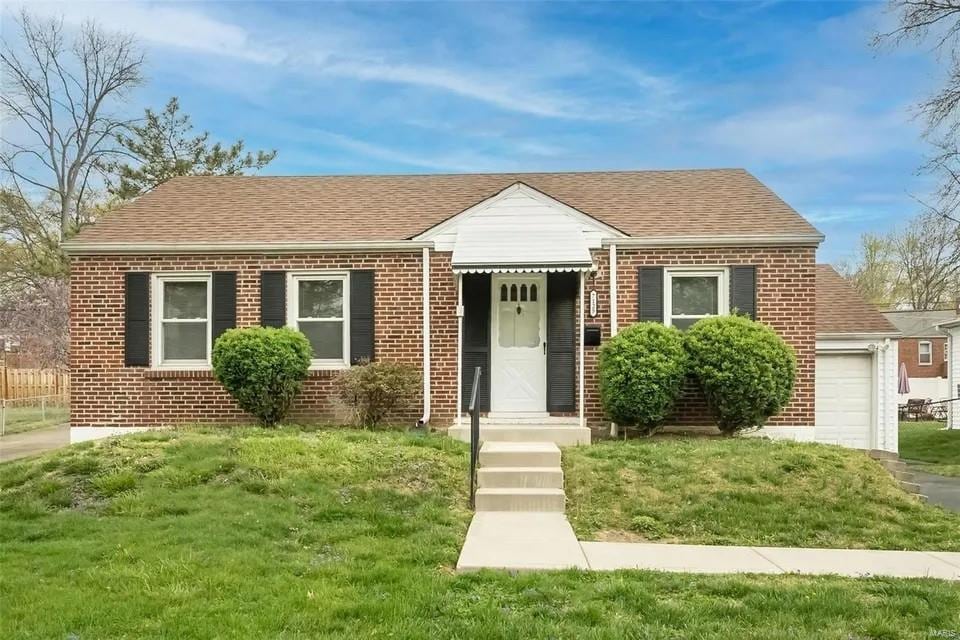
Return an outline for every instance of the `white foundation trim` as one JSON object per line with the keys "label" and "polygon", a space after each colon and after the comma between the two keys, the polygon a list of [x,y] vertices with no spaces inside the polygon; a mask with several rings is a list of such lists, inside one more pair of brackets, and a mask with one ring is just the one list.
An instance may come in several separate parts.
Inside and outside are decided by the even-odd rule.
{"label": "white foundation trim", "polygon": [[97,440],[112,437],[165,429],[165,427],[71,427],[70,432],[70,443],[73,444],[86,441]]}

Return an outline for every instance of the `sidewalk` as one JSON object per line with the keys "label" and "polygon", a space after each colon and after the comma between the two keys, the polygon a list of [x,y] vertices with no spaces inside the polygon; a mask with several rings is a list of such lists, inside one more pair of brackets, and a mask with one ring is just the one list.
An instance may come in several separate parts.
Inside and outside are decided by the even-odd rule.
{"label": "sidewalk", "polygon": [[872,576],[930,578],[960,581],[960,552],[935,552],[689,545],[633,543],[577,542],[571,526],[563,514],[485,512],[476,514],[470,526],[457,566],[458,572],[490,568],[509,570],[538,570],[576,568],[598,571],[625,569],[639,569],[694,573],[740,573],[834,575],[853,577]]}
{"label": "sidewalk", "polygon": [[0,436],[0,463],[64,447],[70,445],[70,425],[60,425],[62,426]]}

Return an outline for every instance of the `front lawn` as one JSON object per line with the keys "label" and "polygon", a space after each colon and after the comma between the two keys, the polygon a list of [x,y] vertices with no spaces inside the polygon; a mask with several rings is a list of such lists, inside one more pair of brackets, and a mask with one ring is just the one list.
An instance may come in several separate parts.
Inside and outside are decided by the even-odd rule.
{"label": "front lawn", "polygon": [[[429,638],[648,638],[679,639],[855,638],[920,639],[948,636],[960,627],[960,588],[937,580],[851,579],[786,576],[704,576],[642,572],[584,573],[571,571],[513,576],[492,572],[458,575],[452,571],[470,516],[465,506],[467,446],[444,438],[347,431],[242,430],[161,432],[80,445],[37,458],[0,465],[0,638]],[[582,469],[587,449],[574,455]]]}
{"label": "front lawn", "polygon": [[645,540],[682,543],[893,549],[960,550],[960,515],[921,502],[902,491],[889,474],[862,452],[832,446],[746,438],[681,438],[665,436],[642,440],[600,442],[589,447],[565,450],[563,460],[568,501],[567,513],[580,539]]}
{"label": "front lawn", "polygon": [[960,430],[945,430],[943,422],[901,422],[899,428],[899,454],[902,459],[921,462],[917,466],[922,470],[935,474],[960,477]]}

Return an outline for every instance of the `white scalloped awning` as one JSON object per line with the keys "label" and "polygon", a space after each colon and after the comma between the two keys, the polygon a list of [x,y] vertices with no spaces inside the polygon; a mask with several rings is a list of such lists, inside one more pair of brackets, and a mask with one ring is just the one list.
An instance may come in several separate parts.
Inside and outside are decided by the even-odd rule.
{"label": "white scalloped awning", "polygon": [[454,272],[459,273],[513,273],[544,272],[588,272],[594,270],[594,265],[590,264],[588,265],[529,265],[521,266],[499,265],[477,266],[454,266]]}
{"label": "white scalloped awning", "polygon": [[488,211],[463,221],[458,228],[452,256],[453,270],[460,272],[586,271],[592,268],[592,259],[582,224],[564,215],[558,215],[548,204],[537,203],[504,211]]}

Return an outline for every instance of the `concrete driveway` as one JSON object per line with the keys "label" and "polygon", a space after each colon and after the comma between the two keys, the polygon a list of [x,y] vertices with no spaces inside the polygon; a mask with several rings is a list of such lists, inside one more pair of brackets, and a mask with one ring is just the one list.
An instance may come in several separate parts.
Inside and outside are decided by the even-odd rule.
{"label": "concrete driveway", "polygon": [[53,450],[70,445],[70,425],[62,425],[57,427],[42,429],[15,434],[6,435],[0,438],[0,463]]}

